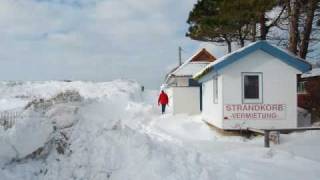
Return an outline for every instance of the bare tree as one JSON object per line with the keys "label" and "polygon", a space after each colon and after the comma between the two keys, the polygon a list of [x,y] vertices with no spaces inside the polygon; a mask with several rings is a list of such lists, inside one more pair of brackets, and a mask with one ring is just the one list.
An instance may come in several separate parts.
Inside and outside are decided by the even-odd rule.
{"label": "bare tree", "polygon": [[287,3],[289,18],[289,39],[288,50],[294,54],[297,54],[298,50],[299,28],[299,24],[300,8],[300,4],[299,0],[288,0]]}
{"label": "bare tree", "polygon": [[304,59],[306,58],[308,51],[309,44],[310,40],[311,33],[313,28],[315,12],[318,6],[318,0],[309,0],[306,6],[306,16],[304,22],[305,22],[302,35],[301,38],[301,42],[299,56]]}

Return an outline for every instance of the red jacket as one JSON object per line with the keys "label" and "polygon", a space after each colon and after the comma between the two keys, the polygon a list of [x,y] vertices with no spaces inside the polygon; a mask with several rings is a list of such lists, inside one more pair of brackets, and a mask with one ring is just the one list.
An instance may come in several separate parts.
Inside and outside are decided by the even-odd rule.
{"label": "red jacket", "polygon": [[166,93],[162,92],[159,96],[158,100],[158,104],[165,105],[167,105],[169,103],[169,99]]}

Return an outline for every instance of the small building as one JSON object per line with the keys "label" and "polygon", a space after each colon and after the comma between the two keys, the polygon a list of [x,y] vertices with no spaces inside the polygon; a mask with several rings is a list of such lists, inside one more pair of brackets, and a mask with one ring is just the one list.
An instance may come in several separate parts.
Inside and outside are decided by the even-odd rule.
{"label": "small building", "polygon": [[210,63],[214,62],[217,59],[205,49],[202,49],[194,55],[181,65],[173,69],[166,77],[165,84],[166,88],[169,98],[169,106],[173,113],[174,114],[184,113],[189,114],[199,114],[201,111],[201,87],[199,83],[192,78],[194,74],[198,72],[205,67]]}
{"label": "small building", "polygon": [[308,99],[310,95],[306,90],[305,88],[307,83],[312,82],[320,82],[320,67],[316,68],[314,68],[311,70],[305,73],[298,76],[298,106],[303,108],[307,108]]}
{"label": "small building", "polygon": [[319,122],[320,120],[320,113],[319,107],[320,103],[319,101],[320,95],[319,97],[320,87],[320,67],[314,67],[313,69],[305,73],[298,77],[298,106],[307,110],[311,115],[310,125],[312,123]]}
{"label": "small building", "polygon": [[236,130],[250,127],[253,128],[293,128],[297,127],[297,75],[308,71],[312,68],[309,63],[291,54],[272,45],[265,41],[260,41],[251,44],[234,52],[224,56],[216,60],[200,71],[194,77],[198,82],[202,84],[202,111],[203,119],[210,124],[216,127],[227,130]]}

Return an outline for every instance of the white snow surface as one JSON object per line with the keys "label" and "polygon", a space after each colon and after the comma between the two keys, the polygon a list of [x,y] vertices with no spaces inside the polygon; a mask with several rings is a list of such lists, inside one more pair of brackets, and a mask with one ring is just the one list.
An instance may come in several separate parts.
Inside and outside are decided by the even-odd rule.
{"label": "white snow surface", "polygon": [[315,77],[320,76],[320,68],[313,68],[312,70],[301,75],[302,79],[303,78]]}
{"label": "white snow surface", "polygon": [[186,62],[186,63],[182,65],[176,70],[172,73],[172,75],[179,76],[193,76],[193,75],[201,70],[206,67],[209,63],[210,62]]}
{"label": "white snow surface", "polygon": [[[12,127],[6,130],[0,127],[0,180],[67,180],[71,179],[76,180],[142,180],[146,179],[159,180],[207,180],[218,179],[235,180],[262,180],[279,179],[302,180],[300,179],[317,180],[320,176],[320,133],[315,131],[311,132],[297,133],[281,136],[281,144],[277,145],[272,144],[271,149],[263,148],[263,137],[248,139],[238,136],[222,135],[201,121],[201,116],[175,115],[170,114],[160,115],[159,109],[156,105],[157,91],[150,91],[140,92],[140,85],[132,81],[117,80],[110,82],[101,83],[85,82],[44,82],[2,83],[0,87],[0,101],[9,103],[0,103],[2,111],[21,111],[33,116],[24,116],[17,119]],[[35,109],[29,109],[25,110],[24,106],[32,100],[39,98],[50,99],[59,93],[71,89],[78,92],[83,99],[79,102],[60,102],[47,107],[40,113]],[[59,154],[53,146],[47,146],[52,139],[59,137],[58,134],[63,132],[67,137],[68,146],[65,154]],[[25,158],[40,147],[48,147],[48,152],[46,156],[30,158]],[[58,126],[58,130],[53,130],[53,125]]]}

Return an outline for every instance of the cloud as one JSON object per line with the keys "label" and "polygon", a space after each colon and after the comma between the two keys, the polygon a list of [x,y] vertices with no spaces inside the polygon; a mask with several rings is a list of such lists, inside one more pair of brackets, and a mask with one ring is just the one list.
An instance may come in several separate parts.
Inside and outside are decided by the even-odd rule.
{"label": "cloud", "polygon": [[159,86],[168,68],[177,63],[177,46],[183,46],[185,50],[184,57],[191,56],[200,46],[208,46],[219,54],[224,54],[214,46],[189,40],[184,34],[187,28],[186,19],[189,12],[196,0],[173,1],[169,0],[0,0],[0,33],[2,37],[0,43],[0,80],[59,80],[63,79],[107,81],[117,78],[126,78],[135,79],[149,87],[155,88]]}

